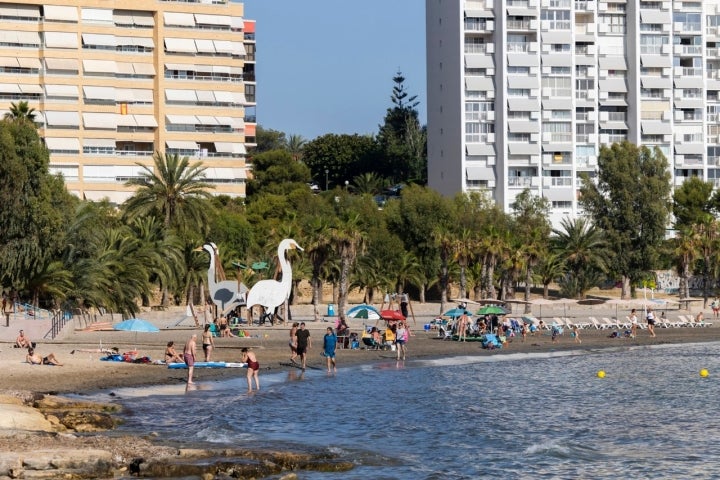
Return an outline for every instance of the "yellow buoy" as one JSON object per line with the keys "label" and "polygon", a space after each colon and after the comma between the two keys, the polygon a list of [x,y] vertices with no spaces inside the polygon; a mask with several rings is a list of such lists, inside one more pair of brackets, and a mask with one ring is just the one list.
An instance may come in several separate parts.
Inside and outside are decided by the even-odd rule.
{"label": "yellow buoy", "polygon": [[702,377],[706,377],[710,374],[709,373],[707,369],[701,369],[700,372],[700,376]]}
{"label": "yellow buoy", "polygon": [[600,378],[604,378],[605,376],[605,371],[603,370],[601,370],[597,372],[597,377]]}

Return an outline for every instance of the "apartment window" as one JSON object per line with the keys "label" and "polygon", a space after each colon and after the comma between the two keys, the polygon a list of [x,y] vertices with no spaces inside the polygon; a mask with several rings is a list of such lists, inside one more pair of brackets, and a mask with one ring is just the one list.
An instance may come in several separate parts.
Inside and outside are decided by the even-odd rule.
{"label": "apartment window", "polygon": [[550,89],[550,96],[555,97],[559,96],[566,97],[571,96],[571,92],[572,80],[570,77],[542,77],[542,85],[543,89],[548,88]]}
{"label": "apartment window", "polygon": [[602,129],[600,131],[600,135],[607,135],[608,138],[607,141],[608,144],[617,143],[623,142],[623,141],[627,140],[627,130]]}
{"label": "apartment window", "polygon": [[679,25],[682,32],[687,32],[691,31],[693,32],[701,30],[701,13],[682,12],[674,11],[673,14],[673,20],[674,24]]}
{"label": "apartment window", "polygon": [[572,142],[572,124],[568,122],[544,122],[542,126],[543,134],[549,133],[551,138],[551,142]]}
{"label": "apartment window", "polygon": [[509,66],[507,69],[508,74],[511,75],[518,75],[527,76],[531,73],[529,67],[517,66]]}
{"label": "apartment window", "polygon": [[589,113],[593,111],[593,107],[577,107],[576,109],[576,113],[575,115],[576,121],[590,121],[590,117]]}
{"label": "apartment window", "polygon": [[641,67],[640,72],[642,76],[650,76],[657,77],[662,76],[663,70],[661,67]]}
{"label": "apartment window", "polygon": [[641,98],[650,99],[663,98],[664,93],[663,89],[653,88],[641,88]]}
{"label": "apartment window", "polygon": [[644,143],[656,144],[657,143],[663,143],[664,141],[664,136],[662,135],[658,135],[652,134],[654,135],[643,134],[641,137],[641,141]]}
{"label": "apartment window", "polygon": [[[466,91],[465,96],[466,99],[471,99],[475,100],[482,99],[486,99],[487,97],[487,93],[489,92],[483,91]],[[247,84],[246,86],[246,93],[247,91]]]}
{"label": "apartment window", "polygon": [[570,44],[551,44],[550,47],[550,51],[553,53],[567,53],[571,51],[571,47]]}
{"label": "apartment window", "polygon": [[507,34],[507,46],[508,52],[527,52],[529,49],[529,39],[527,35],[515,34]]}
{"label": "apartment window", "polygon": [[[587,77],[589,72],[589,67],[586,65],[576,65],[575,68],[575,73],[576,77]],[[557,67],[559,68],[565,68],[563,67]]]}
{"label": "apartment window", "polygon": [[625,101],[626,99],[626,94],[622,92],[608,92],[608,100],[619,101]]}
{"label": "apartment window", "polygon": [[691,133],[687,134],[683,134],[683,142],[689,143],[696,142],[701,142],[703,141],[703,137],[702,133]]}
{"label": "apartment window", "polygon": [[715,124],[711,124],[707,126],[708,131],[708,135],[712,137],[714,137],[720,135],[720,125]]}
{"label": "apartment window", "polygon": [[487,22],[485,18],[479,18],[467,17],[464,21],[464,26],[465,30],[472,31],[483,31],[487,29]]}
{"label": "apartment window", "polygon": [[643,32],[652,32],[661,33],[663,30],[663,25],[661,24],[655,24],[641,23],[640,26],[640,31]]}
{"label": "apartment window", "polygon": [[465,121],[475,121],[486,120],[487,118],[486,112],[494,111],[494,102],[465,102]]}
{"label": "apartment window", "polygon": [[599,15],[599,23],[607,26],[608,33],[622,34],[626,33],[626,19],[625,15]]}
{"label": "apartment window", "polygon": [[470,76],[486,76],[486,69],[482,68],[466,68],[465,71],[465,75]]}
{"label": "apartment window", "polygon": [[515,133],[512,132],[508,133],[507,138],[508,142],[509,142],[529,143],[531,141],[531,137],[530,133]]}
{"label": "apartment window", "polygon": [[487,135],[493,133],[494,133],[494,123],[465,123],[465,140],[472,143],[477,142],[483,142],[487,141]]}
{"label": "apartment window", "polygon": [[508,111],[507,114],[507,118],[510,120],[530,120],[530,112],[526,111]]}
{"label": "apartment window", "polygon": [[583,123],[585,124],[576,124],[576,142],[581,143],[590,143],[590,135],[595,133],[594,124]]}
{"label": "apartment window", "polygon": [[720,106],[716,104],[710,104],[712,105],[707,105],[706,110],[707,115],[706,120],[709,122],[716,122],[720,120]]}
{"label": "apartment window", "polygon": [[575,156],[577,160],[586,162],[592,156],[596,155],[595,145],[577,145],[575,151]]}
{"label": "apartment window", "polygon": [[556,120],[564,120],[571,121],[572,119],[572,115],[570,110],[552,110],[551,117],[551,119]]}
{"label": "apartment window", "polygon": [[531,92],[530,89],[513,89],[509,88],[508,91],[508,96],[513,97],[529,97]]}
{"label": "apartment window", "polygon": [[476,37],[465,37],[464,52],[467,53],[486,53],[486,44],[484,38]]}
{"label": "apartment window", "polygon": [[702,98],[703,96],[702,89],[698,88],[694,88],[690,89],[682,89],[682,97],[685,98]]}
{"label": "apartment window", "polygon": [[641,0],[641,4],[640,7],[641,9],[652,10],[659,10],[663,7],[661,2],[649,1],[646,2]]}
{"label": "apartment window", "polygon": [[541,20],[548,22],[548,30],[570,30],[571,26],[570,17],[570,10],[542,10],[541,15]]}
{"label": "apartment window", "polygon": [[572,207],[572,202],[570,201],[552,201],[550,206],[554,209],[571,209]]}
{"label": "apartment window", "polygon": [[585,91],[594,90],[594,79],[576,79],[576,90],[579,91]]}

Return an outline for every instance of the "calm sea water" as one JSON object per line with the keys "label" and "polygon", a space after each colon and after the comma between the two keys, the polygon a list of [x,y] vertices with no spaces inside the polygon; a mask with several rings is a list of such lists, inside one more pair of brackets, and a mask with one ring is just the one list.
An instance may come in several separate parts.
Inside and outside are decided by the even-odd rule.
{"label": "calm sea water", "polygon": [[[307,446],[326,449],[354,462],[356,469],[339,474],[298,472],[299,479],[433,479],[534,478],[562,479],[633,478],[701,479],[720,478],[720,416],[717,409],[720,396],[720,344],[643,347],[610,351],[499,355],[490,357],[451,357],[434,360],[409,360],[400,365],[393,360],[372,365],[343,368],[341,351],[337,376],[328,376],[322,371],[261,373],[263,391],[248,396],[244,379],[203,383],[201,370],[199,389],[185,393],[184,386],[115,390],[113,399],[125,405],[128,416],[119,433],[146,434],[154,430],[166,438],[184,439],[183,446],[222,445],[301,449]],[[705,367],[711,374],[701,379],[699,371]],[[598,370],[606,371],[606,378],[596,378]],[[96,397],[107,400],[105,392]]]}

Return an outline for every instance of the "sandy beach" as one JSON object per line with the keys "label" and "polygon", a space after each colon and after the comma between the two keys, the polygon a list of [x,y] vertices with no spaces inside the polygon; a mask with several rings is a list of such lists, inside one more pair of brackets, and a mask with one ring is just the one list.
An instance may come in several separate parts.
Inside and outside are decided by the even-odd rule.
{"label": "sandy beach", "polygon": [[[100,361],[104,354],[77,351],[116,347],[122,352],[136,349],[139,355],[161,361],[167,341],[173,340],[180,352],[186,340],[195,332],[200,337],[201,329],[194,328],[191,318],[174,327],[181,309],[176,311],[148,312],[140,315],[161,329],[158,333],[133,333],[113,331],[88,332],[76,330],[69,325],[61,337],[53,341],[38,340],[37,350],[42,356],[53,353],[65,366],[33,366],[25,363],[25,350],[12,348],[10,341],[0,344],[0,362],[3,366],[2,389],[52,393],[75,393],[121,387],[185,382],[187,371],[170,369],[160,365]],[[582,344],[576,343],[567,330],[555,344],[547,332],[528,337],[524,343],[517,336],[505,349],[489,351],[482,349],[479,342],[462,343],[439,339],[436,331],[425,331],[423,326],[439,314],[439,303],[414,304],[415,324],[409,319],[412,335],[408,345],[408,359],[461,355],[501,355],[509,353],[638,346],[665,343],[720,341],[720,320],[710,327],[657,328],[657,338],[651,338],[645,330],[640,330],[636,339],[608,338],[611,330],[581,329]],[[215,338],[216,345],[211,361],[240,362],[242,347],[254,348],[261,365],[261,372],[289,368],[279,364],[289,360],[289,326],[285,325],[242,327],[252,335],[247,338]],[[295,321],[305,321],[314,343],[308,357],[308,365],[323,366],[324,359],[320,356],[323,335],[330,322],[312,320],[312,305],[297,305],[292,310]],[[615,316],[615,307],[601,306],[575,306],[570,310],[544,308],[543,313],[546,320],[552,321],[552,315],[567,315],[578,319],[610,317]],[[344,349],[337,352],[338,366],[379,361],[395,354],[389,351],[356,350]],[[201,382],[246,374],[244,369],[196,369],[196,380]],[[690,313],[685,310],[667,310],[668,319]],[[356,332],[363,326],[363,321],[352,319],[349,325]],[[11,324],[9,329],[14,337],[21,326]],[[713,321],[711,313],[707,311],[706,320]],[[4,332],[7,340],[8,327],[0,327]],[[628,303],[635,306],[637,301]]]}

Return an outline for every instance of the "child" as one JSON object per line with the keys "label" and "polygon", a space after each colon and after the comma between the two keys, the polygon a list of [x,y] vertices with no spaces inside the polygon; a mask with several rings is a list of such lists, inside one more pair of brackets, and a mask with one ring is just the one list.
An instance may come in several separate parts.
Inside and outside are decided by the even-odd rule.
{"label": "child", "polygon": [[572,329],[575,342],[581,344],[582,342],[580,338],[579,331],[577,325],[573,325]]}
{"label": "child", "polygon": [[247,363],[247,375],[248,391],[251,392],[252,390],[252,379],[254,378],[256,387],[256,391],[260,389],[259,383],[259,379],[258,374],[260,365],[254,353],[250,351],[247,347],[241,349],[242,355],[242,361]]}
{"label": "child", "polygon": [[336,372],[338,370],[336,368],[335,353],[337,345],[337,338],[333,331],[331,327],[327,327],[327,332],[324,337],[323,346],[324,344],[324,350],[323,354],[326,358],[327,362],[327,372],[331,374],[331,368],[332,366],[332,371]]}

